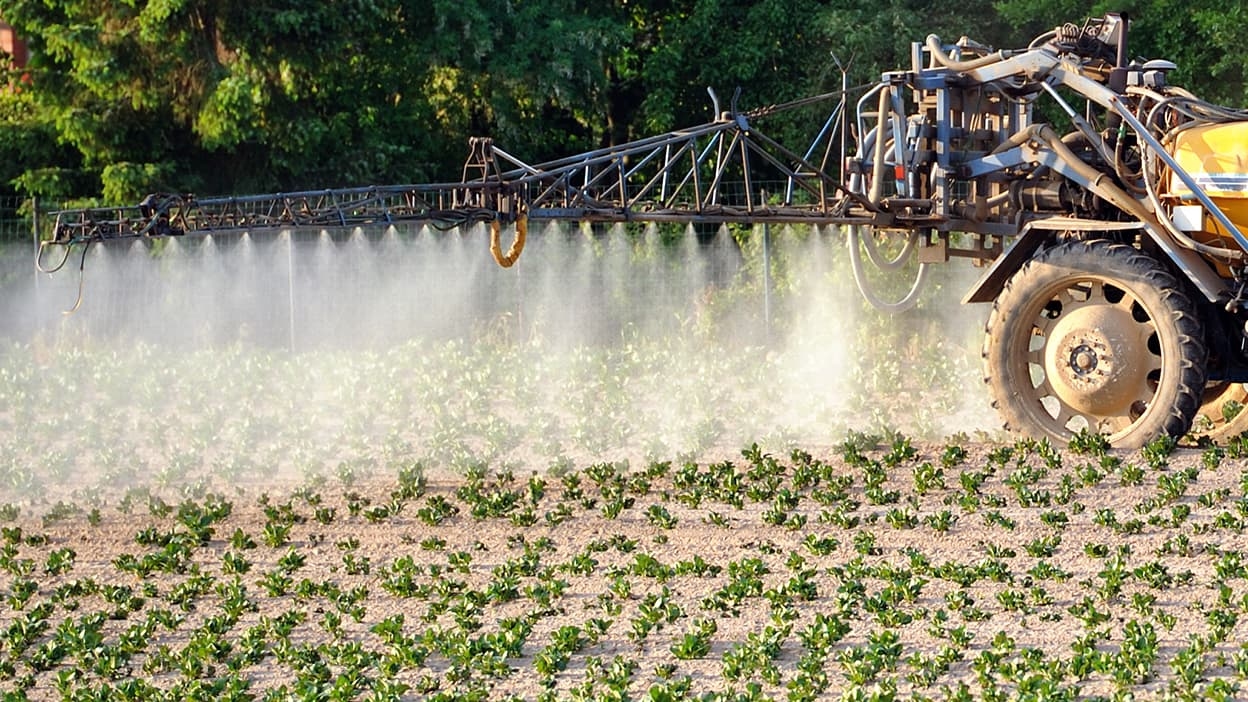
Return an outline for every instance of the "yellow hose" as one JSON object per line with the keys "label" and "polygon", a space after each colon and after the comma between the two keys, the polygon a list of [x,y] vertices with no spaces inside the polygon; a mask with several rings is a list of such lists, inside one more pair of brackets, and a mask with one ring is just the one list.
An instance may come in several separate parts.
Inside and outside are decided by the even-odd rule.
{"label": "yellow hose", "polygon": [[500,238],[501,225],[497,219],[491,223],[491,238],[490,251],[495,261],[503,268],[509,268],[516,262],[524,248],[527,232],[527,217],[521,217],[516,220],[516,235],[506,255],[502,254]]}

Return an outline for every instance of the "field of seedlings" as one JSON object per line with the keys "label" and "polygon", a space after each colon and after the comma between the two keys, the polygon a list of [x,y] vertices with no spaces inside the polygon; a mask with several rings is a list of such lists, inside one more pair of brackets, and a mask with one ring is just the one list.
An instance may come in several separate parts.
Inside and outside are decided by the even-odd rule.
{"label": "field of seedlings", "polygon": [[[1248,443],[1201,450],[1159,441],[1138,452],[1111,452],[1093,435],[1065,447],[984,435],[918,440],[893,430],[852,430],[801,441],[745,422],[779,400],[764,379],[774,369],[766,356],[693,354],[640,341],[622,349],[536,353],[507,344],[407,346],[388,354],[282,353],[239,347],[171,358],[147,347],[12,345],[0,367],[0,681],[7,699],[543,699],[890,700],[1233,699],[1248,679],[1248,481]],[[722,374],[757,393],[728,393],[709,378]],[[767,440],[734,448],[724,443],[747,429]]]}
{"label": "field of seedlings", "polygon": [[[481,260],[469,247],[428,249],[418,236],[379,243],[321,238],[304,250],[234,242],[226,258],[213,247],[93,254],[83,311],[62,316],[78,280],[9,298],[47,302],[53,324],[31,314],[0,348],[0,692],[6,700],[895,700],[1240,699],[1248,674],[1248,440],[1217,448],[1158,441],[1137,452],[1111,451],[1094,435],[1062,447],[1000,435],[979,378],[975,310],[939,298],[907,316],[874,316],[850,305],[838,251],[796,248],[775,253],[775,324],[763,335],[755,249],[727,271],[683,281],[704,251],[618,246],[619,237],[562,248],[550,237],[503,290],[483,289],[495,272],[450,273],[424,261]],[[812,274],[823,297],[802,294],[797,267],[832,259]],[[458,279],[470,303],[443,304],[434,293]],[[936,294],[957,297],[966,286],[945,280]],[[437,326],[411,331],[413,320],[437,316]],[[316,329],[338,330],[332,343],[317,342]],[[969,323],[951,330],[950,309]]]}

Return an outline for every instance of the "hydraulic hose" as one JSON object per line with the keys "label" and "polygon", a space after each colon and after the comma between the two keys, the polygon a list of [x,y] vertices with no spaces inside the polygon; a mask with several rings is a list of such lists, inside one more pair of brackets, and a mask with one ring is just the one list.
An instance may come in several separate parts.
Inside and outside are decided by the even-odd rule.
{"label": "hydraulic hose", "polygon": [[[51,274],[60,271],[67,263],[72,253],[72,243],[59,244],[49,241],[41,241],[36,257],[35,266],[39,273]],[[75,303],[70,309],[61,311],[65,315],[70,315],[77,311],[83,304],[85,284],[85,260],[93,240],[89,239],[84,242],[79,263],[79,281]],[[64,247],[64,255],[59,262],[50,268],[43,265],[44,251],[52,245],[59,245]]]}
{"label": "hydraulic hose", "polygon": [[[883,184],[885,177],[886,140],[885,136],[886,124],[885,116],[889,108],[889,90],[881,90],[878,105],[878,120],[875,132],[875,140],[873,154],[872,182],[868,198],[871,203],[878,206],[883,196]],[[891,123],[886,127],[891,129]],[[898,138],[894,134],[894,139]]]}
{"label": "hydraulic hose", "polygon": [[[1243,252],[1211,246],[1198,242],[1178,230],[1164,213],[1154,192],[1149,193],[1150,202],[1156,210],[1156,215],[1148,211],[1140,202],[1114,183],[1110,176],[1094,168],[1080,159],[1048,124],[1035,124],[1012,137],[1010,141],[1020,144],[1032,138],[1051,149],[1066,165],[1085,179],[1090,187],[1112,204],[1142,222],[1157,220],[1163,228],[1183,246],[1209,255],[1235,260],[1242,259]],[[1145,176],[1145,184],[1151,189],[1150,177]]]}
{"label": "hydraulic hose", "polygon": [[929,34],[925,43],[932,56],[942,67],[957,71],[970,71],[1000,62],[1011,57],[1014,52],[1002,50],[974,59],[963,61],[958,61],[951,58],[945,53],[939,37],[934,34]]}
{"label": "hydraulic hose", "polygon": [[880,251],[877,243],[873,237],[860,237],[868,258],[874,266],[882,270],[892,271],[901,268],[913,251],[918,239],[918,233],[911,233],[901,251],[894,257],[890,259]]}
{"label": "hydraulic hose", "polygon": [[501,226],[500,222],[496,219],[491,222],[491,236],[490,251],[495,261],[500,267],[509,268],[517,261],[525,245],[527,234],[527,218],[522,216],[516,220],[516,235],[507,253],[502,253],[500,240]]}
{"label": "hydraulic hose", "polygon": [[[925,263],[920,263],[916,277],[910,289],[903,298],[894,302],[883,301],[871,288],[866,276],[860,250],[860,242],[859,227],[851,224],[848,228],[848,239],[852,272],[857,286],[863,298],[877,310],[892,313],[903,312],[915,307],[926,284],[929,266]],[[907,244],[905,252],[912,250],[914,240],[918,237],[916,232]],[[892,262],[904,260],[902,256]],[[875,242],[871,242],[872,248]]]}
{"label": "hydraulic hose", "polygon": [[[48,274],[52,274],[61,270],[67,263],[71,253],[72,248],[70,244],[56,244],[50,241],[40,241],[35,263],[37,272]],[[43,265],[45,251],[53,245],[63,246],[64,250],[64,255],[61,260],[51,267],[47,267]]]}

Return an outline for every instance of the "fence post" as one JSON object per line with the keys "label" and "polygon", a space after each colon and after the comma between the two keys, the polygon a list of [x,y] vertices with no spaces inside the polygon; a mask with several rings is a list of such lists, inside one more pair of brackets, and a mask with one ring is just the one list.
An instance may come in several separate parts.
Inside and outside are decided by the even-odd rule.
{"label": "fence post", "polygon": [[40,251],[39,212],[38,200],[36,196],[31,196],[31,212],[32,234],[34,261],[33,269],[34,281],[34,291],[36,303],[38,303],[39,299],[40,278],[38,268],[38,259]]}
{"label": "fence post", "polygon": [[294,277],[295,273],[293,249],[294,245],[294,233],[292,229],[285,232],[288,242],[287,252],[288,272],[288,331],[289,347],[291,352],[295,352],[295,286]]}
{"label": "fence post", "polygon": [[765,342],[770,346],[772,333],[772,320],[770,254],[770,223],[764,220],[763,227],[763,286],[765,337]]}

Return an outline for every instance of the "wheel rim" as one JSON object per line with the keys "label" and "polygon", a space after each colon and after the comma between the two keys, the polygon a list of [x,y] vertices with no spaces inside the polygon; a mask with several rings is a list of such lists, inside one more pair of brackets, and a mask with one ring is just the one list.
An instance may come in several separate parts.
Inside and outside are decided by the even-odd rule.
{"label": "wheel rim", "polygon": [[985,378],[1008,429],[1064,441],[1084,430],[1106,435],[1112,446],[1136,449],[1161,434],[1177,437],[1188,432],[1203,401],[1209,357],[1199,311],[1180,280],[1167,271],[1163,263],[1133,247],[1100,240],[1063,242],[1041,251],[1015,273],[995,301],[985,329]]}
{"label": "wheel rim", "polygon": [[1248,384],[1227,382],[1209,383],[1205,389],[1198,415],[1197,423],[1193,427],[1193,432],[1207,437],[1218,442],[1223,442],[1248,430]]}
{"label": "wheel rim", "polygon": [[1031,383],[1030,390],[1045,416],[1039,418],[1058,434],[1068,434],[1084,428],[1113,436],[1127,432],[1144,415],[1156,395],[1162,370],[1162,359],[1155,320],[1140,300],[1125,288],[1099,277],[1068,281],[1049,295],[1036,314],[1026,356]]}

